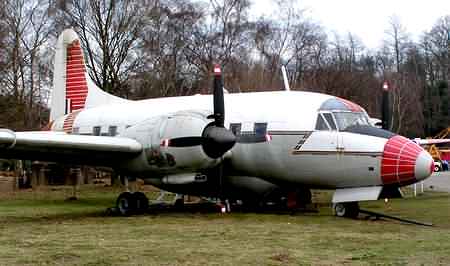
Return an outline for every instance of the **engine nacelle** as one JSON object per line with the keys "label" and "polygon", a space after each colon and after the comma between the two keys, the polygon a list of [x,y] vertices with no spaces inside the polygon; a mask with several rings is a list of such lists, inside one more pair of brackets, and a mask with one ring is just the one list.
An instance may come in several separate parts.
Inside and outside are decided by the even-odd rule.
{"label": "engine nacelle", "polygon": [[182,111],[166,117],[165,121],[161,128],[160,147],[161,152],[166,155],[170,167],[178,171],[181,170],[184,172],[188,169],[197,170],[210,168],[216,166],[220,161],[216,159],[213,159],[206,155],[200,143],[195,144],[182,147],[173,147],[168,142],[173,139],[195,136],[201,137],[204,130],[210,122],[207,118],[209,112],[189,111]]}
{"label": "engine nacelle", "polygon": [[144,147],[144,156],[150,170],[160,172],[164,174],[171,174],[191,172],[195,172],[202,169],[212,168],[218,164],[220,160],[211,158],[205,154],[200,142],[184,146],[170,146],[170,140],[180,138],[202,136],[203,131],[211,121],[206,117],[212,112],[208,111],[182,111],[176,113],[152,118],[128,129],[124,135],[137,139]]}

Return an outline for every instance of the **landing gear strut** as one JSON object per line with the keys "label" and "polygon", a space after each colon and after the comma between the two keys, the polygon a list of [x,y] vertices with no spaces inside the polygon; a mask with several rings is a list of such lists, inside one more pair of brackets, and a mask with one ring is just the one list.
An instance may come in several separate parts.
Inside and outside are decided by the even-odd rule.
{"label": "landing gear strut", "polygon": [[122,216],[127,216],[137,214],[142,214],[148,209],[149,205],[148,199],[143,192],[136,192],[132,193],[128,192],[122,192],[117,199],[116,204],[117,209]]}
{"label": "landing gear strut", "polygon": [[337,203],[333,204],[333,210],[336,216],[341,217],[353,218],[357,218],[359,213],[359,207],[358,202],[345,202],[343,203]]}

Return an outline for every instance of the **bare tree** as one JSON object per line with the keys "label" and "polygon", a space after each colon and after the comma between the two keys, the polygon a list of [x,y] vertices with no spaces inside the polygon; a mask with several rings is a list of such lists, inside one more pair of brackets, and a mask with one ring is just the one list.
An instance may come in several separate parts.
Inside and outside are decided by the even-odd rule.
{"label": "bare tree", "polygon": [[186,51],[191,39],[195,25],[200,19],[202,15],[199,9],[198,5],[194,4],[189,1],[180,0],[176,1],[158,1],[152,11],[151,20],[145,25],[145,29],[143,33],[143,44],[139,51],[145,59],[145,66],[136,77],[138,81],[137,85],[139,93],[139,97],[152,96],[167,96],[191,94],[196,80],[193,74],[197,72],[196,66],[191,65],[186,57]]}
{"label": "bare tree", "polygon": [[247,0],[210,0],[209,6],[204,8],[202,19],[196,23],[189,40],[189,44],[186,48],[186,57],[187,61],[198,69],[197,74],[201,76],[204,81],[198,86],[203,87],[209,87],[207,81],[212,72],[213,64],[219,64],[226,69],[232,60],[239,55],[244,50],[248,48],[249,31],[251,26],[248,20],[247,13],[251,3]]}
{"label": "bare tree", "polygon": [[450,77],[450,16],[446,16],[439,19],[430,31],[426,33],[422,41],[422,45],[425,51],[429,61],[428,61],[430,69],[429,73],[432,80],[430,80],[433,84],[435,81],[444,80],[449,81]]}
{"label": "bare tree", "polygon": [[391,105],[392,116],[390,126],[391,124],[391,130],[398,133],[402,132],[405,120],[408,114],[413,93],[406,85],[406,75],[402,68],[406,58],[406,51],[412,47],[411,42],[405,30],[398,17],[392,16],[389,23],[389,28],[386,32],[387,38],[385,41],[384,53],[385,59],[379,60],[385,62],[389,61],[393,62],[393,65],[384,64],[387,68],[383,69],[383,75],[385,79],[389,79],[391,82]]}
{"label": "bare tree", "polygon": [[[21,121],[21,125],[16,122],[13,126],[17,128],[39,128],[40,124],[40,114],[42,107],[41,92],[41,88],[48,85],[48,79],[42,76],[42,70],[47,64],[46,58],[42,56],[46,49],[46,40],[50,25],[51,24],[47,13],[49,8],[48,1],[39,0],[29,1],[17,0],[19,1],[7,1],[3,3],[5,9],[5,15],[3,23],[6,31],[4,38],[5,45],[4,50],[5,62],[7,62],[3,70],[2,89],[4,95],[10,95],[14,112],[7,113],[11,116],[11,121]],[[21,120],[16,118],[21,116]]]}
{"label": "bare tree", "polygon": [[154,1],[110,0],[82,0],[80,1],[75,1],[64,6],[63,15],[68,24],[76,28],[81,40],[87,56],[88,65],[90,70],[89,74],[95,83],[104,90],[123,96],[128,97],[128,88],[127,84],[128,76],[142,66],[141,58],[135,53],[136,49],[140,43],[140,38],[147,14],[148,10],[154,5]]}

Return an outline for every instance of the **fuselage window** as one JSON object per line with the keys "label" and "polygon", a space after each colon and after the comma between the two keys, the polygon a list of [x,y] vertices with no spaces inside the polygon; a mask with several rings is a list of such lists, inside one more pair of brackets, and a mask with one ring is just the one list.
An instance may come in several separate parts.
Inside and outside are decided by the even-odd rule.
{"label": "fuselage window", "polygon": [[233,133],[235,136],[240,135],[242,126],[241,123],[231,123],[230,125],[230,129]]}
{"label": "fuselage window", "polygon": [[254,134],[257,136],[265,136],[267,133],[267,123],[255,123],[254,126]]}
{"label": "fuselage window", "polygon": [[327,123],[323,117],[322,114],[318,114],[318,116],[316,124],[316,130],[330,130],[329,125],[328,127]]}
{"label": "fuselage window", "polygon": [[100,136],[101,128],[100,126],[96,126],[94,127],[93,128],[93,135],[96,136]]}
{"label": "fuselage window", "polygon": [[337,130],[337,127],[333,117],[331,113],[323,113],[323,115],[326,121],[332,130]]}
{"label": "fuselage window", "polygon": [[116,136],[117,134],[117,126],[109,126],[108,130],[109,136]]}

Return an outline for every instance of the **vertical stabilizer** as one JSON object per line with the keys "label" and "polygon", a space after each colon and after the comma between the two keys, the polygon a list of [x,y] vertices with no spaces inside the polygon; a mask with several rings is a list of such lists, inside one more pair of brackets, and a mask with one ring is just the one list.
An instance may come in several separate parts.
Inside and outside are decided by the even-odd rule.
{"label": "vertical stabilizer", "polygon": [[57,41],[55,54],[53,88],[51,98],[51,104],[50,121],[54,121],[57,118],[76,111],[101,105],[127,101],[107,93],[98,88],[88,75],[86,66],[79,38],[73,29],[67,29],[62,32]]}

